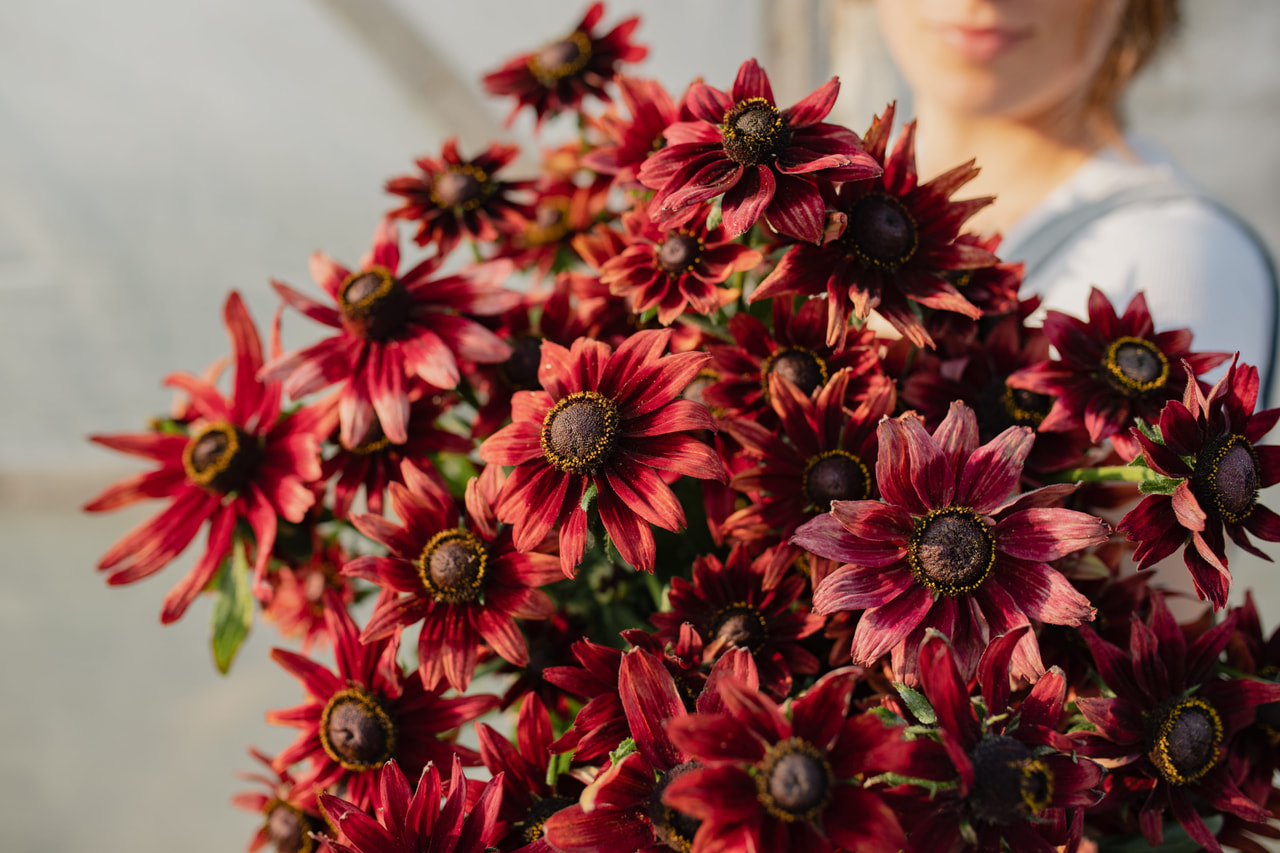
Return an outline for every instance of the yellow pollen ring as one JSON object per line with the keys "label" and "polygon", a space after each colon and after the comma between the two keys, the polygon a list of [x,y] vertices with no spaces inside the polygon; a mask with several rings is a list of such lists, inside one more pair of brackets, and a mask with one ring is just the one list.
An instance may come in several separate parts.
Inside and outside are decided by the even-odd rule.
{"label": "yellow pollen ring", "polygon": [[[202,486],[209,486],[217,477],[226,472],[240,450],[240,433],[235,427],[224,421],[218,421],[204,427],[190,438],[184,449],[182,458],[184,469],[189,479]],[[194,452],[204,438],[217,432],[225,437],[226,445],[218,457],[201,470],[195,467]]]}
{"label": "yellow pollen ring", "polygon": [[[725,142],[741,141],[751,145],[770,142],[784,128],[784,119],[776,107],[763,97],[754,97],[738,102],[725,114],[722,125],[722,134]],[[744,132],[737,127],[737,121],[746,113],[763,108],[773,113],[773,119],[765,134],[759,134]]]}
{"label": "yellow pollen ring", "polygon": [[[438,207],[446,210],[459,207],[466,211],[470,211],[480,207],[484,200],[483,193],[490,176],[483,170],[471,164],[461,164],[449,168],[446,172],[442,172],[433,179],[429,193],[430,200]],[[475,197],[456,205],[448,203],[437,191],[437,183],[448,174],[462,174],[470,176],[478,184],[480,189]]]}
{"label": "yellow pollen ring", "polygon": [[[1170,374],[1170,365],[1167,358],[1157,345],[1146,339],[1130,336],[1121,336],[1110,343],[1104,356],[1103,366],[1109,377],[1117,383],[1125,390],[1135,393],[1142,394],[1164,387]],[[1126,374],[1118,361],[1120,350],[1127,346],[1142,349],[1155,358],[1160,365],[1160,373],[1151,380],[1143,381],[1134,379]]]}
{"label": "yellow pollen ring", "polygon": [[1006,384],[1001,397],[1001,403],[1008,415],[1020,425],[1038,426],[1048,414],[1022,407],[1018,402],[1013,388]]}
{"label": "yellow pollen ring", "polygon": [[833,458],[842,458],[854,464],[862,475],[864,487],[864,495],[866,485],[872,482],[870,472],[864,463],[856,455],[841,449],[834,449],[822,453],[809,459],[806,463],[802,478],[802,492],[807,498],[809,494],[809,481],[812,470],[822,461]]}
{"label": "yellow pollen ring", "polygon": [[[911,260],[919,247],[919,227],[909,209],[895,196],[888,193],[878,192],[865,195],[854,203],[854,210],[869,199],[885,203],[895,208],[910,225],[911,243],[895,258],[881,258],[868,253],[857,241],[850,231],[846,230],[843,242],[859,260],[866,264],[889,271],[897,270]],[[848,218],[853,219],[852,210]]]}
{"label": "yellow pollen ring", "polygon": [[[1179,701],[1169,710],[1161,721],[1149,757],[1167,781],[1173,784],[1182,785],[1193,783],[1201,778],[1219,762],[1221,745],[1224,738],[1224,726],[1220,715],[1209,703],[1196,697],[1190,697]],[[1202,712],[1213,726],[1212,754],[1204,765],[1191,771],[1183,772],[1175,766],[1169,754],[1169,738],[1174,726],[1185,711],[1193,707]]]}
{"label": "yellow pollen ring", "polygon": [[[563,79],[574,75],[583,70],[590,61],[592,54],[592,41],[583,31],[574,31],[561,40],[550,43],[540,50],[530,54],[526,64],[533,76],[545,86],[553,86]],[[549,65],[543,64],[547,50],[563,42],[572,42],[578,53],[572,60]]]}
{"label": "yellow pollen ring", "polygon": [[[615,403],[597,392],[591,391],[582,391],[569,394],[556,403],[548,412],[544,419],[540,434],[540,443],[545,459],[552,465],[568,473],[586,474],[593,473],[607,458],[614,448],[620,424],[619,414]],[[603,416],[603,422],[591,448],[585,452],[572,457],[563,456],[553,445],[553,429],[556,419],[570,407],[585,404],[593,405]]]}
{"label": "yellow pollen ring", "polygon": [[762,362],[760,372],[762,389],[767,400],[769,395],[768,380],[774,365],[780,358],[793,353],[797,353],[810,357],[818,369],[820,381],[817,387],[825,387],[829,377],[829,371],[825,360],[816,353],[809,349],[798,347],[786,347],[778,350],[769,356]]}
{"label": "yellow pollen ring", "polygon": [[[452,603],[462,603],[475,600],[483,587],[487,566],[487,550],[476,536],[459,528],[451,528],[435,534],[424,547],[416,564],[420,578],[426,590],[437,602]],[[443,587],[437,583],[431,572],[431,559],[439,549],[451,543],[461,543],[480,563],[472,575],[454,585]]]}
{"label": "yellow pollen ring", "polygon": [[[347,275],[339,289],[341,308],[348,317],[366,317],[373,313],[378,305],[395,287],[396,282],[389,270],[384,267],[376,265]],[[379,286],[353,303],[348,300],[347,292],[353,283],[369,275],[377,277]]]}
{"label": "yellow pollen ring", "polygon": [[759,653],[767,641],[768,637],[768,624],[764,616],[756,606],[744,601],[735,601],[715,612],[711,618],[710,641],[715,644],[720,629],[729,617],[739,614],[754,617],[760,629],[761,636],[758,642],[749,647],[749,651],[754,655]]}
{"label": "yellow pollen ring", "polygon": [[1224,444],[1215,451],[1210,462],[1210,475],[1212,500],[1220,517],[1229,523],[1237,524],[1245,521],[1252,515],[1257,503],[1256,491],[1247,509],[1241,512],[1233,512],[1224,505],[1221,489],[1218,484],[1219,470],[1222,461],[1234,447],[1243,446],[1249,453],[1256,471],[1260,470],[1256,453],[1250,442],[1242,436],[1232,434]]}
{"label": "yellow pollen ring", "polygon": [[[834,774],[824,752],[803,739],[794,736],[769,746],[755,776],[758,799],[770,814],[787,823],[815,821],[829,804],[835,780]],[[813,759],[825,774],[825,785],[823,795],[816,803],[801,813],[792,812],[779,804],[769,789],[771,778],[778,763],[790,754],[801,754]]]}
{"label": "yellow pollen ring", "polygon": [[[333,695],[323,710],[319,724],[318,731],[322,747],[328,756],[345,769],[355,772],[362,772],[377,769],[395,754],[396,729],[393,722],[377,698],[362,688],[354,685]],[[385,747],[386,755],[380,760],[366,764],[352,762],[341,756],[334,747],[329,737],[329,727],[331,718],[335,710],[343,704],[354,704],[359,706],[377,721],[383,731],[386,740]]]}
{"label": "yellow pollen ring", "polygon": [[[978,514],[969,508],[953,506],[930,511],[927,516],[915,520],[914,530],[908,544],[908,561],[915,577],[934,592],[953,597],[974,591],[989,577],[996,561],[995,541],[986,524]],[[921,560],[920,550],[930,523],[939,518],[949,516],[960,516],[974,521],[974,530],[982,534],[987,544],[988,556],[979,576],[962,583],[940,582],[928,575]]]}
{"label": "yellow pollen ring", "polygon": [[[1035,816],[1048,807],[1053,798],[1054,786],[1053,776],[1044,761],[1037,759],[1030,759],[1020,763],[1019,768],[1023,777],[1021,788],[1021,799],[1028,809],[1031,816]],[[1035,788],[1030,784],[1037,775],[1044,780],[1044,789],[1039,797]]]}

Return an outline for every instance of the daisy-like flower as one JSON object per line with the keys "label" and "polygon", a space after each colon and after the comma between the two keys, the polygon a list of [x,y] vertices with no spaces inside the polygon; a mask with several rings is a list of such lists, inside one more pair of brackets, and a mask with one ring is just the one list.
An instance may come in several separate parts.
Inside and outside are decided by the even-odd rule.
{"label": "daisy-like flower", "polygon": [[[813,519],[799,529],[793,541],[815,554],[845,563],[816,587],[813,608],[821,614],[864,609],[852,641],[853,662],[868,666],[889,651],[896,679],[915,682],[919,647],[930,627],[950,637],[965,674],[972,673],[988,640],[1034,620],[1076,626],[1093,617],[1093,607],[1049,562],[1108,540],[1109,526],[1092,515],[1053,506],[1075,486],[1050,486],[1018,495],[1022,467],[1035,437],[1028,427],[1012,427],[980,447],[974,412],[958,402],[931,436],[917,415],[909,414],[879,424],[876,478],[883,501],[834,501],[830,514]],[[1044,671],[1033,634],[1021,638],[1012,660],[1012,674],[1034,681]]]}
{"label": "daisy-like flower", "polygon": [[[911,829],[908,851],[915,853],[962,850],[1002,850],[1002,840],[1011,850],[1050,853],[1064,845],[1073,850],[1080,841],[1082,808],[1093,805],[1102,796],[1094,790],[1102,780],[1102,768],[1091,760],[1075,758],[1075,741],[1057,732],[1068,685],[1062,671],[1048,671],[1016,707],[1010,705],[1009,660],[1021,635],[1030,630],[1025,626],[994,640],[984,653],[977,670],[985,714],[978,714],[953,652],[942,635],[930,633],[920,654],[922,688],[937,717],[937,733],[954,765],[959,785],[940,794],[931,815]],[[967,824],[976,840],[966,843],[961,838]]]}
{"label": "daisy-like flower", "polygon": [[441,738],[499,704],[497,697],[485,695],[446,699],[442,697],[443,688],[425,689],[416,673],[405,680],[396,661],[398,636],[385,637],[366,644],[359,640],[357,627],[344,607],[326,610],[327,625],[333,636],[337,673],[297,653],[277,648],[272,651],[272,658],[303,683],[309,698],[301,706],[268,712],[267,722],[301,729],[298,738],[273,759],[272,766],[279,772],[307,759],[311,766],[297,776],[296,785],[302,792],[314,794],[343,784],[346,797],[361,809],[368,809],[376,798],[377,770],[393,758],[416,775],[430,763],[439,764],[457,756],[471,766],[481,762],[478,753]]}
{"label": "daisy-like flower", "polygon": [[399,239],[393,219],[384,219],[375,233],[373,246],[354,272],[317,252],[311,259],[311,275],[335,304],[327,307],[277,280],[271,283],[284,302],[315,321],[338,330],[336,334],[310,346],[274,359],[262,369],[264,378],[284,381],[284,390],[295,400],[341,381],[339,405],[340,437],[344,447],[357,447],[370,439],[377,423],[390,442],[404,444],[408,439],[410,377],[415,376],[440,389],[452,389],[460,382],[459,359],[482,363],[502,362],[511,355],[510,347],[466,314],[489,315],[503,312],[519,302],[521,294],[500,287],[511,267],[504,263],[488,263],[463,274],[433,278],[444,258],[433,255],[400,276]]}
{"label": "daisy-like flower", "polygon": [[794,607],[806,588],[805,579],[796,573],[783,578],[771,590],[764,587],[766,568],[772,556],[768,551],[753,560],[745,547],[733,547],[725,564],[711,554],[694,561],[692,582],[680,577],[673,578],[669,595],[672,611],[651,615],[658,641],[677,642],[682,625],[689,622],[708,642],[703,649],[703,662],[712,663],[732,648],[747,649],[756,663],[762,689],[781,701],[790,693],[793,675],[815,675],[819,670],[819,661],[799,644],[802,639],[822,629],[825,619]]}
{"label": "daisy-like flower", "polygon": [[1159,419],[1161,440],[1153,440],[1136,429],[1132,431],[1149,468],[1176,483],[1169,494],[1150,494],[1120,521],[1119,529],[1138,544],[1133,553],[1140,569],[1151,566],[1180,548],[1200,598],[1210,601],[1216,610],[1225,606],[1231,582],[1223,533],[1227,533],[1236,544],[1253,555],[1271,560],[1250,542],[1248,532],[1266,541],[1280,541],[1280,516],[1258,502],[1259,490],[1280,482],[1280,447],[1257,445],[1280,418],[1280,408],[1254,413],[1259,391],[1258,369],[1234,362],[1206,397],[1188,367],[1184,400],[1168,402]]}
{"label": "daisy-like flower", "polygon": [[1060,355],[1060,361],[1047,360],[1020,370],[1008,378],[1009,385],[1050,396],[1054,404],[1038,428],[1042,431],[1066,431],[1084,426],[1094,444],[1110,439],[1115,449],[1126,459],[1134,459],[1141,449],[1128,432],[1137,417],[1154,424],[1165,404],[1182,396],[1188,381],[1187,373],[1178,368],[1179,361],[1186,361],[1194,378],[1224,362],[1230,356],[1219,352],[1191,353],[1192,333],[1187,328],[1157,333],[1143,294],[1136,294],[1119,317],[1107,296],[1095,287],[1089,297],[1087,322],[1056,311],[1047,311],[1042,329]]}
{"label": "daisy-like flower", "polygon": [[971,161],[921,184],[917,179],[914,150],[915,122],[906,125],[889,157],[886,150],[894,114],[892,103],[882,117],[875,117],[865,139],[866,150],[877,164],[883,164],[883,174],[871,181],[849,181],[841,186],[834,206],[843,232],[830,234],[821,246],[798,246],[789,251],[749,298],[752,302],[782,294],[827,295],[827,341],[832,344],[845,338],[851,313],[863,321],[873,309],[915,345],[933,347],[933,341],[912,306],[913,302],[928,308],[961,313],[972,318],[981,317],[981,310],[968,301],[948,278],[952,271],[974,269],[994,264],[997,258],[978,246],[957,240],[962,223],[994,200],[990,197],[951,202],[951,195],[978,173]]}
{"label": "daisy-like flower", "polygon": [[511,239],[504,242],[497,258],[510,260],[518,270],[532,272],[536,282],[555,270],[559,271],[571,266],[578,259],[574,242],[577,237],[591,229],[605,212],[608,204],[608,184],[579,186],[567,181],[557,181],[539,188],[533,206],[533,215]]}
{"label": "daisy-like flower", "polygon": [[[946,276],[966,300],[982,312],[982,319],[976,320],[965,315],[949,311],[927,312],[924,321],[929,336],[934,339],[939,351],[950,355],[971,345],[986,331],[986,318],[996,318],[1015,313],[1025,316],[1033,312],[1040,304],[1040,297],[1030,297],[1025,301],[1020,301],[1018,295],[1023,279],[1024,267],[1022,263],[997,262],[989,266],[951,271]],[[970,233],[961,233],[955,243],[975,246],[995,256],[1003,238],[999,234],[983,237]]]}
{"label": "daisy-like flower", "polygon": [[448,785],[443,785],[437,763],[425,768],[414,791],[396,761],[389,761],[382,770],[372,800],[374,818],[365,812],[366,806],[325,793],[319,796],[320,805],[328,819],[345,840],[329,842],[341,853],[486,853],[497,839],[497,819],[502,797],[502,775],[496,776],[481,788],[470,809],[465,808],[470,799],[467,781],[463,776],[460,762],[455,755]]}
{"label": "daisy-like flower", "polygon": [[270,843],[278,853],[328,853],[332,850],[325,841],[317,841],[311,833],[324,833],[328,828],[320,814],[314,793],[304,795],[296,788],[293,777],[286,771],[272,770],[272,759],[256,749],[250,748],[251,756],[266,766],[270,776],[259,773],[245,773],[240,776],[266,789],[236,794],[231,801],[235,807],[261,815],[263,823],[250,841],[247,849],[248,853],[253,853]]}
{"label": "daisy-like flower", "polygon": [[592,96],[605,101],[611,100],[605,86],[616,77],[618,65],[625,62],[639,62],[647,56],[647,47],[633,43],[631,37],[639,22],[638,15],[625,19],[606,34],[597,36],[594,31],[604,15],[604,3],[596,2],[591,5],[583,18],[567,36],[550,43],[535,52],[515,57],[497,70],[486,75],[483,80],[486,91],[494,95],[515,97],[518,101],[508,119],[508,125],[525,105],[533,109],[539,127],[544,119],[564,111],[579,110],[585,97]]}
{"label": "daisy-like flower", "polygon": [[501,469],[489,468],[467,484],[465,521],[443,484],[406,460],[401,469],[404,485],[393,483],[389,489],[393,509],[402,527],[373,514],[355,515],[352,520],[359,531],[388,549],[387,557],[369,556],[354,559],[343,568],[344,574],[365,579],[397,594],[381,599],[360,637],[365,643],[392,636],[404,627],[422,621],[419,637],[419,672],[425,685],[434,686],[443,679],[460,692],[466,690],[478,660],[479,650],[486,645],[507,661],[523,667],[529,662],[527,644],[514,619],[546,619],[555,610],[552,600],[538,588],[561,578],[558,559],[552,554],[518,550],[513,546],[510,530],[500,530],[491,508],[502,479]]}
{"label": "daisy-like flower", "polygon": [[185,435],[161,432],[91,436],[91,440],[106,447],[159,462],[160,467],[112,485],[83,506],[89,512],[111,511],[148,498],[172,498],[169,506],[119,539],[100,559],[98,568],[111,572],[106,581],[113,585],[132,583],[159,571],[187,547],[207,520],[209,524],[208,545],[190,572],[165,598],[160,620],[166,624],[177,620],[212,579],[233,547],[237,523],[244,520],[255,534],[255,586],[264,597],[263,579],[276,537],[278,517],[300,524],[316,499],[308,484],[320,477],[319,440],[313,420],[305,415],[280,416],[280,386],[256,378],[264,359],[258,332],[238,293],[232,292],[224,305],[223,318],[231,339],[234,382],[230,399],[208,382],[185,373],[170,374],[164,381],[190,395],[189,413],[193,418]]}
{"label": "daisy-like flower", "polygon": [[415,161],[421,174],[400,176],[387,180],[386,191],[405,199],[401,206],[390,212],[391,217],[419,223],[415,239],[420,247],[435,243],[439,256],[448,254],[464,235],[476,241],[491,242],[516,230],[533,213],[529,206],[510,195],[533,187],[533,181],[507,181],[498,179],[496,173],[516,158],[520,152],[517,146],[494,143],[483,153],[470,160],[463,160],[458,153],[456,136],[445,141],[440,158],[425,156]]}
{"label": "daisy-like flower", "polygon": [[619,94],[631,118],[625,119],[613,108],[598,117],[588,117],[588,122],[606,138],[609,144],[599,145],[584,155],[582,164],[602,174],[611,175],[616,186],[643,189],[638,179],[638,170],[645,159],[664,145],[663,131],[676,121],[693,119],[687,108],[687,95],[678,106],[658,81],[620,75],[617,79]]}
{"label": "daisy-like flower", "polygon": [[742,64],[729,94],[698,82],[688,93],[688,106],[696,120],[672,124],[665,132],[667,146],[653,154],[639,169],[640,182],[656,191],[653,206],[679,221],[685,209],[722,195],[723,224],[731,236],[743,234],[763,217],[780,234],[817,244],[822,238],[826,219],[822,188],[834,182],[868,179],[880,174],[880,165],[862,149],[857,135],[845,128],[822,122],[833,106],[840,87],[836,77],[787,110],[778,110],[768,76],[753,58]]}
{"label": "daisy-like flower", "polygon": [[592,761],[606,757],[628,736],[628,729],[618,692],[618,675],[622,657],[620,650],[583,639],[573,644],[572,651],[580,666],[552,666],[543,672],[546,680],[585,702],[578,714],[573,726],[550,747],[555,753],[574,751],[575,760]]}
{"label": "daisy-like flower", "polygon": [[326,540],[313,530],[311,548],[306,561],[293,565],[278,565],[268,576],[267,581],[271,588],[270,600],[263,608],[264,618],[275,623],[282,636],[289,638],[301,638],[301,648],[304,654],[316,645],[323,645],[330,639],[325,622],[325,610],[332,606],[348,607],[355,601],[355,591],[351,582],[340,574],[340,568],[350,557],[337,539]]}
{"label": "daisy-like flower", "polygon": [[516,465],[496,504],[498,519],[514,525],[515,545],[519,550],[530,550],[558,526],[562,568],[569,577],[582,558],[586,542],[587,516],[583,498],[592,487],[602,522],[622,558],[638,569],[652,572],[657,554],[650,523],[675,531],[685,526],[684,510],[658,470],[705,479],[728,479],[715,453],[687,431],[715,428],[706,406],[678,397],[710,357],[696,352],[661,356],[671,337],[669,330],[647,330],[634,333],[615,351],[601,342],[579,338],[569,350],[545,340],[538,374],[543,391],[517,392],[513,398],[513,423],[485,440],[479,456],[491,465]]}
{"label": "daisy-like flower", "polygon": [[1132,617],[1129,653],[1105,641],[1086,626],[1082,630],[1103,682],[1115,697],[1079,698],[1076,705],[1098,732],[1086,737],[1081,752],[1112,761],[1112,798],[1143,802],[1138,817],[1142,832],[1151,846],[1159,846],[1163,838],[1162,815],[1169,810],[1189,836],[1206,850],[1221,853],[1221,847],[1196,809],[1201,799],[1214,809],[1255,822],[1266,820],[1266,812],[1240,792],[1236,772],[1229,760],[1237,734],[1254,721],[1257,706],[1280,700],[1280,685],[1253,679],[1215,677],[1214,666],[1234,631],[1234,618],[1228,619],[1188,643],[1160,594],[1152,592],[1149,622]]}

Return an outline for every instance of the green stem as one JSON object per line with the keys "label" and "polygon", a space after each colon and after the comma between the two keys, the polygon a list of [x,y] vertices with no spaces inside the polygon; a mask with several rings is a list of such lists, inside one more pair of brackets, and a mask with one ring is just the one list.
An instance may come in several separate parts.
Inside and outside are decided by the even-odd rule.
{"label": "green stem", "polygon": [[1080,468],[1070,469],[1046,476],[1046,482],[1053,483],[1098,482],[1127,482],[1140,483],[1159,479],[1160,475],[1144,466],[1125,466],[1104,466],[1093,468]]}

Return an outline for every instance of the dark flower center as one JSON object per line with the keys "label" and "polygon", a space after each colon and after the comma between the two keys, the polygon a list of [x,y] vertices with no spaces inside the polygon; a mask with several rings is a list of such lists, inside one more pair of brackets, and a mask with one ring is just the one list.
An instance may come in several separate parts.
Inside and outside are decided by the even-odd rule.
{"label": "dark flower center", "polygon": [[1260,484],[1258,460],[1251,443],[1242,436],[1233,434],[1220,437],[1210,442],[1198,455],[1192,480],[1193,491],[1205,507],[1215,512],[1220,519],[1229,523],[1240,523],[1248,519],[1256,506]]}
{"label": "dark flower center", "polygon": [[676,766],[661,776],[649,797],[649,815],[655,834],[660,841],[680,853],[690,853],[693,839],[702,821],[671,808],[662,802],[663,793],[673,781],[691,770],[698,769],[701,765],[694,760]]}
{"label": "dark flower center", "polygon": [[849,252],[868,265],[892,271],[907,263],[917,251],[919,238],[916,224],[910,212],[898,198],[886,193],[878,192],[865,195],[857,200],[848,215],[848,225],[841,239]]}
{"label": "dark flower center", "polygon": [[771,161],[789,144],[791,134],[786,121],[776,108],[766,98],[756,97],[740,101],[725,115],[722,126],[723,148],[727,156],[734,161],[745,166],[761,165]]}
{"label": "dark flower center", "polygon": [[309,832],[323,829],[316,820],[310,817],[297,808],[282,801],[276,801],[269,811],[265,827],[267,837],[279,853],[312,853],[315,849],[315,843],[310,837]]}
{"label": "dark flower center", "polygon": [[1004,384],[1001,400],[1001,404],[1014,425],[1037,427],[1044,419],[1052,407],[1053,399],[1047,395],[1019,388],[1014,388]]}
{"label": "dark flower center", "polygon": [[461,208],[468,211],[479,207],[483,200],[482,194],[489,176],[483,170],[468,164],[451,167],[433,180],[430,193],[432,201],[441,209]]}
{"label": "dark flower center", "polygon": [[523,335],[510,342],[513,352],[509,359],[502,365],[502,372],[510,386],[516,390],[536,390],[542,386],[537,375],[541,357],[541,339],[528,335]]}
{"label": "dark flower center", "polygon": [[577,801],[566,797],[550,797],[535,800],[531,807],[527,811],[523,820],[523,839],[525,844],[531,844],[541,839],[544,834],[546,821],[553,815],[570,806],[575,805]]}
{"label": "dark flower center", "polygon": [[1149,758],[1166,780],[1175,785],[1189,784],[1202,778],[1218,761],[1220,746],[1224,738],[1224,729],[1221,717],[1209,703],[1196,697],[1177,700],[1169,700],[1148,713],[1146,720],[1146,736]]}
{"label": "dark flower center", "polygon": [[720,650],[735,647],[748,649],[753,654],[759,653],[767,640],[767,622],[764,616],[756,607],[744,602],[735,602],[716,612],[711,619],[710,626],[711,645]]}
{"label": "dark flower center", "polygon": [[977,513],[965,507],[948,507],[930,512],[926,517],[916,519],[915,528],[909,543],[909,562],[916,577],[928,587],[944,595],[955,596],[976,590],[989,575],[995,563],[995,540],[987,525]]}
{"label": "dark flower center", "polygon": [[383,431],[379,422],[375,419],[372,426],[363,441],[353,447],[342,446],[349,452],[362,456],[366,456],[378,453],[389,447],[391,443]]}
{"label": "dark flower center", "polygon": [[596,392],[574,392],[563,398],[548,412],[542,427],[540,440],[544,456],[549,463],[564,471],[578,474],[593,473],[608,457],[614,448],[619,428],[619,416],[617,407],[613,402]]}
{"label": "dark flower center", "polygon": [[417,562],[420,577],[426,590],[438,603],[459,604],[475,600],[479,595],[483,585],[487,563],[487,552],[480,540],[472,534],[456,527],[437,533],[425,546]]}
{"label": "dark flower center", "polygon": [[979,742],[970,756],[973,765],[974,785],[968,797],[968,802],[978,820],[1004,825],[1013,824],[1034,816],[1046,808],[1052,800],[1054,779],[1044,762],[1034,758],[1027,746],[1012,737],[1004,736],[987,736]]}
{"label": "dark flower center", "polygon": [[792,737],[769,746],[756,777],[758,798],[770,814],[786,822],[814,821],[829,803],[834,782],[834,774],[823,752],[808,742],[796,737]]}
{"label": "dark flower center", "polygon": [[319,727],[321,745],[330,758],[347,770],[361,772],[379,768],[393,756],[397,732],[390,717],[377,698],[362,688],[353,686],[334,695],[323,710]]}
{"label": "dark flower center", "polygon": [[864,500],[870,497],[871,476],[866,466],[854,454],[838,449],[827,451],[808,460],[803,477],[803,491],[811,504],[824,512],[830,509],[831,502],[837,500]]}
{"label": "dark flower center", "polygon": [[590,38],[582,31],[575,31],[562,40],[551,43],[529,56],[527,63],[529,70],[542,85],[549,87],[556,85],[562,79],[575,75],[583,69],[591,59],[592,45]]}
{"label": "dark flower center", "polygon": [[1103,365],[1106,380],[1116,390],[1129,396],[1140,396],[1164,387],[1170,375],[1170,366],[1167,358],[1157,345],[1145,339],[1128,336],[1123,336],[1113,341],[1108,347],[1104,356]]}
{"label": "dark flower center", "polygon": [[386,268],[375,266],[369,269],[349,275],[340,286],[339,303],[342,312],[345,328],[354,335],[373,340],[383,340],[392,336],[405,325],[412,302],[408,293]]}
{"label": "dark flower center", "polygon": [[704,246],[703,241],[688,234],[672,231],[667,236],[657,254],[659,265],[666,271],[674,275],[689,272],[702,260],[701,256]]}
{"label": "dark flower center", "polygon": [[524,233],[524,243],[533,246],[539,246],[557,242],[564,238],[570,231],[570,222],[569,215],[570,203],[569,199],[557,196],[541,200],[536,207],[534,221],[528,225]]}
{"label": "dark flower center", "polygon": [[763,389],[768,393],[768,376],[775,372],[790,381],[803,393],[808,396],[827,382],[828,372],[825,361],[814,352],[801,348],[784,348],[773,354],[763,363],[761,371]]}
{"label": "dark flower center", "polygon": [[183,452],[184,471],[189,479],[211,491],[225,494],[243,488],[256,470],[260,453],[255,437],[226,422],[208,424],[190,438]]}

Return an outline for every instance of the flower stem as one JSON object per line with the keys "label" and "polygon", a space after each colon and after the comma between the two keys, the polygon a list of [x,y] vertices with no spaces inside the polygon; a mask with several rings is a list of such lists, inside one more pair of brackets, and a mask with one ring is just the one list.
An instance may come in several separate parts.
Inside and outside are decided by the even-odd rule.
{"label": "flower stem", "polygon": [[1145,466],[1119,465],[1115,466],[1103,466],[1091,468],[1074,468],[1052,474],[1045,477],[1046,482],[1064,483],[1081,482],[1126,482],[1141,483],[1158,479],[1160,475]]}

